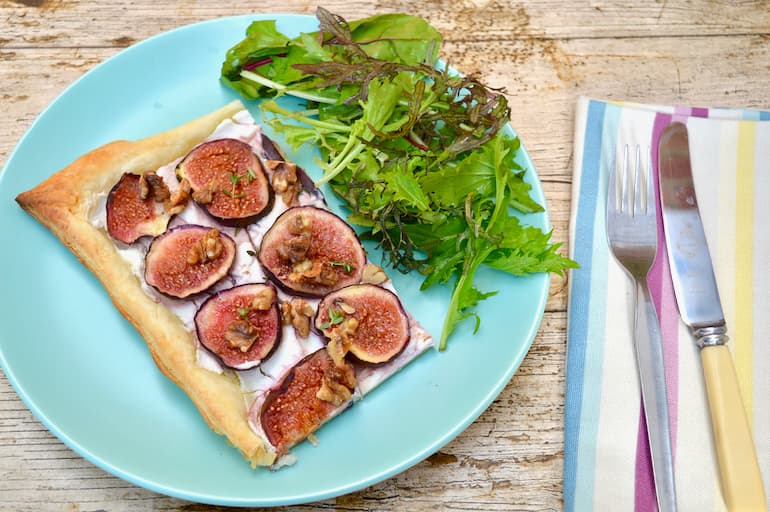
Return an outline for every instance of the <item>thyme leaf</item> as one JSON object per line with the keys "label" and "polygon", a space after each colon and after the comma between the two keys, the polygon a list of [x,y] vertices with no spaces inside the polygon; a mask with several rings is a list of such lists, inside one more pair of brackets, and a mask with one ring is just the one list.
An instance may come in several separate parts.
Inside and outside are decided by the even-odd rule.
{"label": "thyme leaf", "polygon": [[334,267],[342,267],[345,273],[349,274],[358,268],[349,261],[328,261],[327,264]]}
{"label": "thyme leaf", "polygon": [[247,196],[243,193],[236,193],[232,191],[226,189],[222,189],[221,192],[230,197],[238,199],[239,198],[243,198]]}
{"label": "thyme leaf", "polygon": [[327,329],[335,325],[342,323],[345,319],[344,312],[333,308],[328,308],[329,320],[323,323],[318,327],[321,329]]}

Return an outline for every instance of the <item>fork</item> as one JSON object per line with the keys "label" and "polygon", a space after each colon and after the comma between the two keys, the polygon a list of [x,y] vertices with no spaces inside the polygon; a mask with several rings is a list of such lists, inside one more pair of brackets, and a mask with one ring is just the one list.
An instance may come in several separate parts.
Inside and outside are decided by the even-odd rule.
{"label": "fork", "polygon": [[[624,148],[623,168],[611,170],[609,177],[606,216],[608,241],[613,255],[630,276],[635,285],[634,343],[649,441],[654,480],[659,511],[663,512],[676,511],[676,497],[662,343],[657,314],[653,305],[647,283],[647,276],[655,259],[657,244],[657,222],[651,160],[648,149],[647,171],[642,170],[641,149],[636,145],[635,169],[631,171],[627,144]],[[622,173],[621,179],[616,175]]]}

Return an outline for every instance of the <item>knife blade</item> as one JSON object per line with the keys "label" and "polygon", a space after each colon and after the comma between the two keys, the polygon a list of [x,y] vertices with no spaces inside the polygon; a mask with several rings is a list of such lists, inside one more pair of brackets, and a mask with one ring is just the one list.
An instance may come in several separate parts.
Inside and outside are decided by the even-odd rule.
{"label": "knife blade", "polygon": [[731,355],[726,345],[729,338],[708,246],[698,207],[692,173],[687,126],[675,121],[665,128],[660,138],[658,167],[662,218],[676,300],[681,318],[688,326],[700,349],[723,496],[729,511],[767,511],[766,500],[750,427],[745,412]]}

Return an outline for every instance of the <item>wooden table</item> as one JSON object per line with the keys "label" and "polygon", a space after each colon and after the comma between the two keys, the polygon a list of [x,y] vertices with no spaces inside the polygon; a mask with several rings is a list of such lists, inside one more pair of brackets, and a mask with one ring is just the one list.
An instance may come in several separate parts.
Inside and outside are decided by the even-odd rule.
{"label": "wooden table", "polygon": [[[505,88],[513,106],[512,121],[530,152],[544,186],[557,241],[567,241],[570,204],[574,107],[579,95],[644,102],[770,108],[770,9],[766,1],[659,0],[655,2],[536,0],[513,2],[480,0],[384,1],[328,0],[323,6],[350,19],[382,12],[410,12],[427,18],[446,36],[443,57],[464,72],[481,74],[490,85]],[[540,332],[516,376],[490,407],[473,425],[438,453],[401,474],[361,492],[297,508],[349,510],[562,510],[563,421],[567,314],[567,281],[557,277],[553,282]],[[68,84],[108,57],[145,38],[179,26],[216,17],[254,12],[292,12],[313,14],[315,4],[297,0],[279,2],[191,0],[156,1],[0,0],[0,95],[4,112],[0,125],[0,163],[4,160],[35,118]],[[155,494],[111,476],[69,450],[34,418],[3,377],[0,381],[0,507],[4,510],[208,510],[212,508]],[[2,301],[9,300],[9,291],[2,290]]]}

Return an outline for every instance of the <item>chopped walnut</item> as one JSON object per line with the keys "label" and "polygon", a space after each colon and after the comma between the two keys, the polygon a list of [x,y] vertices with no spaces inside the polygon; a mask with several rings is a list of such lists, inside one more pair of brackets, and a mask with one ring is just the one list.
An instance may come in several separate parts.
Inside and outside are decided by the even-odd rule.
{"label": "chopped walnut", "polygon": [[297,172],[297,166],[286,162],[270,161],[266,164],[273,172],[271,183],[275,192],[279,194],[286,205],[291,206],[296,203],[296,199],[301,188],[301,184],[298,179]]}
{"label": "chopped walnut", "polygon": [[224,247],[221,240],[221,236],[218,229],[212,228],[197,242],[190,248],[187,258],[187,263],[191,265],[199,264],[203,264],[213,260],[220,256]]}
{"label": "chopped walnut", "polygon": [[277,251],[280,258],[293,264],[301,262],[305,259],[311,244],[312,236],[311,222],[305,215],[297,215],[288,226],[288,230],[292,237],[288,238],[285,243],[279,246]]}
{"label": "chopped walnut", "polygon": [[329,339],[327,346],[327,351],[337,367],[344,365],[344,358],[348,352],[353,341],[352,336],[357,330],[359,323],[355,317],[348,317],[332,329],[326,332]]}
{"label": "chopped walnut", "polygon": [[337,273],[333,268],[326,265],[322,265],[320,273],[317,277],[316,282],[324,286],[331,286],[335,285],[339,281],[339,277]]}
{"label": "chopped walnut", "polygon": [[290,325],[291,323],[292,307],[290,302],[286,301],[282,301],[280,304],[280,310],[282,322],[283,325]]}
{"label": "chopped walnut", "polygon": [[188,253],[187,260],[186,259],[187,264],[192,265],[197,264],[201,262],[201,252],[200,245],[196,243],[196,244],[191,247]]}
{"label": "chopped walnut", "polygon": [[305,232],[311,232],[312,225],[311,220],[304,215],[296,215],[291,223],[288,228],[289,233],[293,235],[298,235]]}
{"label": "chopped walnut", "polygon": [[318,399],[331,403],[337,407],[350,399],[352,395],[352,391],[355,387],[356,383],[355,373],[351,365],[344,363],[340,366],[336,365],[331,368],[324,369],[321,386],[316,395]]}
{"label": "chopped walnut", "polygon": [[302,338],[308,338],[310,331],[310,322],[315,312],[312,306],[304,300],[300,299],[292,299],[291,302],[286,301],[281,303],[281,311],[283,323],[287,325],[291,324],[294,328],[297,334]]}
{"label": "chopped walnut", "polygon": [[344,365],[344,359],[350,348],[351,342],[347,341],[335,330],[331,333],[329,341],[326,346],[326,350],[336,366]]}
{"label": "chopped walnut", "polygon": [[353,314],[356,311],[354,307],[347,303],[341,300],[336,300],[335,303],[342,311],[349,315]]}
{"label": "chopped walnut", "polygon": [[227,327],[224,337],[230,343],[231,347],[239,349],[242,352],[247,352],[256,340],[258,335],[258,329],[252,324],[245,320],[238,320],[230,323]]}
{"label": "chopped walnut", "polygon": [[372,284],[377,285],[383,283],[389,279],[383,270],[379,266],[369,263],[363,268],[362,282],[368,284]]}
{"label": "chopped walnut", "polygon": [[311,243],[312,234],[308,232],[302,233],[288,240],[285,245],[279,246],[278,253],[281,258],[292,263],[296,263],[304,260]]}
{"label": "chopped walnut", "polygon": [[179,187],[165,202],[165,207],[168,213],[172,215],[178,214],[185,209],[190,200],[191,186],[187,179],[182,179]]}
{"label": "chopped walnut", "polygon": [[318,284],[325,286],[333,286],[338,282],[339,277],[333,269],[319,262],[314,262],[306,259],[294,265],[291,272],[288,277],[289,281],[298,282],[303,281]]}
{"label": "chopped walnut", "polygon": [[192,197],[197,203],[202,204],[210,204],[213,200],[214,191],[213,187],[209,184],[203,188],[192,192]]}
{"label": "chopped walnut", "polygon": [[292,318],[291,323],[297,334],[300,338],[307,338],[310,333],[310,317],[298,314],[295,314]]}
{"label": "chopped walnut", "polygon": [[340,331],[345,337],[349,337],[353,335],[357,331],[359,324],[358,318],[350,316],[346,318],[339,327]]}
{"label": "chopped walnut", "polygon": [[149,183],[146,178],[145,174],[142,174],[139,179],[139,185],[140,189],[139,196],[141,200],[145,200],[149,197],[150,191]]}
{"label": "chopped walnut", "polygon": [[139,184],[140,188],[140,197],[143,201],[149,197],[158,202],[163,202],[170,197],[170,193],[168,187],[165,183],[164,180],[153,171],[148,171],[140,176]]}
{"label": "chopped walnut", "polygon": [[322,384],[315,396],[319,399],[331,403],[336,406],[339,406],[349,400],[352,395],[351,391],[343,385],[336,382],[325,379],[323,379]]}
{"label": "chopped walnut", "polygon": [[275,291],[270,287],[265,287],[256,294],[252,300],[251,304],[251,308],[255,310],[261,311],[265,311],[271,308],[276,296]]}
{"label": "chopped walnut", "polygon": [[[314,266],[312,261],[306,259],[297,263],[292,267],[292,271],[290,275],[290,279],[298,280],[304,276],[308,276],[313,273],[313,268]],[[297,278],[295,279],[291,277],[296,274]],[[319,270],[320,272],[320,265]]]}

